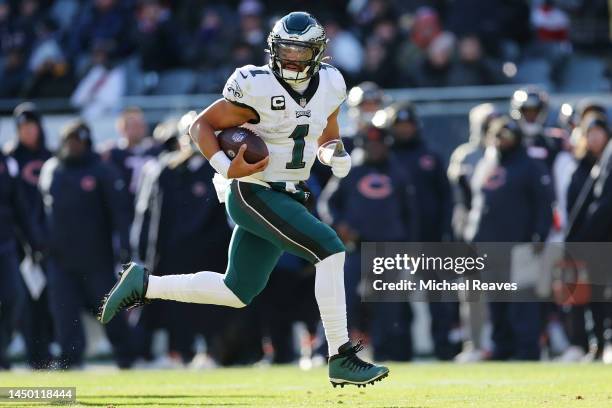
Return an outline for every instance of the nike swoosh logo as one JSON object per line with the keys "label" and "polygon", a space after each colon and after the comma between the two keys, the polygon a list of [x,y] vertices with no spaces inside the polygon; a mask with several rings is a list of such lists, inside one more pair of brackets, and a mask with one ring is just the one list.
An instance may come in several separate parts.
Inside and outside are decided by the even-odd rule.
{"label": "nike swoosh logo", "polygon": [[243,78],[244,79],[245,79],[249,76],[248,75],[244,75],[240,70],[239,72]]}

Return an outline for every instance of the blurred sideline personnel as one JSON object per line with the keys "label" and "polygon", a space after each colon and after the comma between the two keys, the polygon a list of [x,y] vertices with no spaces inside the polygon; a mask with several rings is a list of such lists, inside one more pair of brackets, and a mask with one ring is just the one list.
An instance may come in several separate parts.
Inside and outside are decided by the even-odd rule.
{"label": "blurred sideline personnel", "polygon": [[571,133],[571,142],[574,146],[580,143],[584,127],[592,118],[592,116],[601,118],[607,121],[608,120],[607,109],[601,101],[593,98],[584,98],[577,103],[575,107],[569,106],[565,108],[565,114],[560,118]]}
{"label": "blurred sideline personnel", "polygon": [[[601,114],[585,117],[586,123],[581,124],[581,135],[576,148],[576,156],[579,161],[570,183],[567,193],[567,212],[570,214],[566,242],[612,242],[612,178],[610,174],[612,164],[611,159],[612,151],[611,134],[608,124]],[[571,346],[559,359],[563,361],[578,361],[583,359],[590,350],[589,343],[585,313],[590,310],[592,323],[592,334],[596,341],[596,347],[592,358],[601,359],[605,343],[604,334],[609,328],[612,317],[610,303],[600,302],[571,305],[565,316],[566,329]],[[602,285],[592,285],[592,291],[603,291]],[[604,297],[602,292],[591,295],[600,299]]]}
{"label": "blurred sideline personnel", "polygon": [[[575,166],[575,160],[570,152],[569,135],[565,129],[546,126],[549,108],[549,97],[545,91],[534,86],[517,89],[510,100],[510,116],[516,120],[523,134],[523,143],[526,147],[527,154],[533,159],[540,161],[546,166],[550,175],[554,194],[553,219],[551,226],[551,230],[547,235],[547,242],[562,242],[564,238],[564,231],[567,220],[566,205],[566,194]],[[543,334],[549,349],[553,353],[557,353],[563,350],[567,343],[563,337],[558,335],[562,332],[559,320],[559,310],[553,303],[543,302],[541,306],[543,315],[541,320]],[[543,273],[549,273],[552,265],[543,266]],[[541,258],[546,265],[548,256],[541,252]],[[549,247],[553,252],[555,247]]]}
{"label": "blurred sideline personnel", "polygon": [[[408,173],[414,185],[417,208],[417,217],[419,221],[419,236],[417,240],[421,242],[433,242],[450,241],[452,237],[451,227],[452,207],[452,200],[450,187],[441,157],[429,147],[414,105],[410,102],[396,103],[385,109],[386,119],[389,123],[394,142],[393,149],[393,154]],[[431,331],[434,343],[434,352],[437,358],[443,360],[449,360],[455,357],[461,350],[461,340],[459,334],[460,323],[458,302],[436,302],[433,298],[429,305],[431,317]]]}
{"label": "blurred sideline personnel", "polygon": [[129,222],[133,221],[133,206],[140,178],[142,168],[147,161],[157,156],[160,152],[160,147],[155,144],[153,138],[148,136],[148,127],[142,110],[138,107],[128,107],[121,114],[117,121],[117,129],[120,135],[119,139],[114,145],[104,150],[101,155],[103,160],[114,164],[119,171],[122,178],[126,186],[130,202],[130,212]]}
{"label": "blurred sideline personnel", "polygon": [[[117,258],[113,247],[113,233],[118,235],[123,256],[129,255],[127,198],[124,184],[115,168],[102,162],[91,148],[92,142],[89,127],[80,120],[68,125],[61,133],[61,144],[56,156],[47,161],[41,171],[40,186],[43,197],[49,233],[50,253],[48,280],[50,303],[55,325],[56,336],[62,350],[59,365],[65,368],[76,368],[82,365],[85,348],[85,337],[81,320],[81,313],[83,309],[93,313],[104,295],[105,288],[114,283],[115,279],[114,269]],[[131,366],[133,359],[132,336],[124,314],[105,329],[113,346],[118,366],[125,368]]]}
{"label": "blurred sideline personnel", "polygon": [[523,135],[523,143],[526,147],[528,155],[534,159],[542,161],[546,166],[552,178],[555,195],[555,203],[553,223],[549,241],[559,242],[563,239],[563,229],[566,221],[565,202],[567,188],[572,173],[575,167],[573,158],[569,151],[569,136],[566,130],[559,128],[546,126],[548,116],[549,100],[548,94],[540,88],[532,86],[515,90],[510,102],[510,116],[518,123]]}
{"label": "blurred sideline personnel", "polygon": [[19,173],[18,164],[15,159],[6,156],[0,152],[0,224],[3,228],[0,228],[0,370],[9,369],[10,365],[6,355],[6,350],[10,342],[22,308],[27,296],[24,290],[19,272],[18,234],[26,238],[27,243],[33,250],[38,251],[41,247],[41,233],[36,228],[28,211],[27,198],[23,190],[23,185],[19,180]]}
{"label": "blurred sideline personnel", "polygon": [[321,218],[335,229],[347,248],[346,279],[347,306],[349,318],[349,329],[354,333],[367,333],[370,337],[375,359],[381,361],[387,360],[406,361],[412,359],[412,345],[411,332],[412,312],[410,302],[398,302],[362,303],[359,289],[361,278],[361,242],[394,242],[415,241],[418,236],[417,214],[413,187],[405,170],[393,158],[390,151],[393,140],[388,128],[369,125],[356,136],[354,156],[362,155],[362,164],[357,160],[350,174],[342,179],[332,178],[324,189],[319,204]]}
{"label": "blurred sideline personnel", "polygon": [[352,121],[355,128],[353,134],[355,135],[367,129],[371,126],[372,120],[377,111],[383,108],[387,99],[382,89],[376,83],[369,81],[365,81],[350,89],[347,98],[347,104],[349,108],[349,117]]}
{"label": "blurred sideline personnel", "polygon": [[469,116],[470,130],[469,141],[457,147],[454,151],[451,156],[447,174],[453,193],[453,209],[452,222],[454,237],[460,241],[464,241],[465,225],[467,221],[467,216],[471,208],[471,181],[477,163],[484,155],[486,147],[486,135],[492,120],[502,115],[492,103],[483,103],[471,109]]}
{"label": "blurred sideline personnel", "polygon": [[[466,239],[470,242],[510,242],[525,243],[530,242],[541,243],[546,240],[552,221],[553,189],[550,174],[543,163],[529,157],[522,140],[523,136],[520,126],[513,120],[507,117],[495,119],[491,124],[488,137],[492,138],[493,145],[486,150],[483,158],[478,162],[473,176],[472,189],[472,204],[466,229]],[[488,304],[493,328],[492,338],[493,344],[492,359],[497,360],[515,359],[520,360],[538,360],[540,356],[539,340],[541,325],[541,307],[539,303],[532,302],[514,303],[493,303]],[[510,266],[508,261],[508,274]]]}
{"label": "blurred sideline personnel", "polygon": [[[265,288],[270,274],[283,251],[288,251],[314,264],[316,269],[315,294],[328,343],[329,361],[329,379],[334,386],[349,384],[364,386],[386,377],[389,369],[363,361],[356,354],[363,346],[351,344],[348,337],[344,283],[345,248],[333,229],[313,216],[304,205],[309,195],[301,183],[308,179],[315,157],[328,166],[337,177],[346,177],[351,167],[351,158],[342,148],[337,119],[339,108],[346,96],[345,80],[336,68],[322,62],[327,40],[322,26],[309,13],[293,12],[277,21],[268,38],[270,63],[261,67],[247,66],[236,69],[224,88],[223,96],[200,114],[191,126],[190,133],[212,166],[219,174],[215,186],[236,226],[232,237],[227,273],[223,275],[213,272],[201,272],[189,275],[152,276],[141,266],[133,263],[128,266],[102,306],[100,318],[103,323],[108,323],[120,309],[157,298],[195,303],[219,304],[234,307],[243,307]],[[254,164],[248,164],[243,157],[246,146],[242,145],[232,162],[220,149],[214,131],[240,125],[253,129],[265,142],[271,155]]]}
{"label": "blurred sideline personnel", "polygon": [[[7,154],[16,160],[18,167],[19,175],[26,198],[25,205],[30,218],[40,231],[44,233],[44,214],[42,198],[38,189],[38,183],[40,171],[45,161],[51,157],[51,153],[46,146],[46,140],[41,116],[34,104],[30,102],[25,102],[18,105],[13,112],[17,134],[11,146],[7,146]],[[27,358],[28,365],[36,369],[43,369],[48,367],[51,362],[51,357],[49,346],[53,339],[53,326],[48,304],[47,289],[43,288],[36,299],[28,289],[20,321],[20,327],[26,344]],[[32,251],[22,244],[20,248],[20,262],[27,255],[32,258]],[[46,265],[42,261],[42,257],[38,257],[39,264],[46,270]],[[26,251],[21,250],[25,247]]]}
{"label": "blurred sideline personnel", "polygon": [[[176,120],[174,122],[174,135],[165,139],[180,139],[181,150],[160,156],[159,161],[151,161],[146,164],[136,203],[136,214],[132,231],[133,244],[139,251],[139,256],[156,275],[187,274],[202,270],[223,270],[227,262],[226,251],[231,235],[223,207],[217,200],[212,180],[215,171],[191,143],[187,135],[179,136]],[[193,345],[196,333],[205,331],[207,344],[212,345],[217,343],[213,338],[216,333],[221,333],[229,311],[214,306],[172,302],[158,302],[143,310],[142,318],[148,333],[159,325],[168,329],[170,355],[180,357],[183,364],[191,361],[194,356]],[[171,123],[166,121],[165,125],[168,131]],[[161,323],[155,320],[161,316]]]}
{"label": "blurred sideline personnel", "polygon": [[523,142],[527,149],[528,155],[533,158],[544,162],[549,170],[552,171],[554,162],[558,154],[567,149],[567,135],[562,129],[546,127],[549,106],[548,101],[549,98],[547,93],[539,88],[534,86],[520,88],[514,92],[510,102],[510,116],[518,123],[523,135]]}
{"label": "blurred sideline personnel", "polygon": [[[482,158],[486,149],[486,136],[492,120],[502,115],[491,102],[475,106],[469,113],[470,132],[469,141],[457,147],[451,156],[448,171],[448,178],[452,188],[454,205],[453,210],[452,223],[454,236],[457,241],[465,241],[465,230],[469,213],[471,209],[472,193],[471,186],[473,174],[477,164]],[[461,353],[455,357],[458,362],[480,361],[486,356],[481,342],[483,326],[486,321],[486,305],[480,302],[461,302],[461,316],[465,321],[463,326],[468,328],[467,340]]]}

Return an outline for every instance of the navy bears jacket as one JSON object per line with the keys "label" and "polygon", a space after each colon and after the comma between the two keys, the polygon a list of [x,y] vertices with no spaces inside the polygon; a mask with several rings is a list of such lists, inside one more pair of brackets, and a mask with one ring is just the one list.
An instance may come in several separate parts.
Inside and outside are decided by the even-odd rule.
{"label": "navy bears jacket", "polygon": [[44,225],[44,217],[42,200],[38,187],[39,174],[44,162],[48,160],[52,155],[46,146],[46,139],[44,130],[41,121],[41,117],[33,104],[26,102],[17,106],[15,110],[14,115],[17,127],[26,122],[34,123],[38,128],[38,143],[36,147],[28,147],[20,141],[18,136],[5,147],[5,153],[9,156],[15,159],[18,165],[19,176],[23,185],[23,189],[26,199],[26,207],[37,225],[40,226]]}
{"label": "navy bears jacket", "polygon": [[27,199],[24,193],[23,184],[19,182],[18,175],[18,163],[12,158],[0,153],[0,226],[0,253],[7,251],[14,251],[17,247],[17,231],[23,234],[28,242],[34,250],[40,249],[42,242],[41,232],[33,222],[27,210]]}
{"label": "navy bears jacket", "polygon": [[[40,185],[45,208],[51,255],[63,268],[77,268],[95,264],[98,268],[112,267],[117,257],[124,261],[129,258],[129,216],[130,212],[125,185],[118,172],[112,165],[102,162],[96,154],[90,151],[78,159],[65,160],[55,157],[46,162],[41,172]],[[113,245],[114,233],[119,239],[120,254],[116,254]]]}
{"label": "navy bears jacket", "polygon": [[417,239],[419,226],[415,209],[414,196],[414,188],[406,172],[392,159],[378,165],[364,164],[354,167],[346,178],[340,179],[331,179],[322,196],[319,212],[323,220],[330,224],[335,226],[341,223],[346,223],[359,234],[360,240],[365,241],[413,241]]}
{"label": "navy bears jacket", "polygon": [[118,169],[123,180],[126,185],[129,195],[131,203],[133,204],[140,180],[142,169],[146,162],[158,156],[163,149],[159,146],[154,144],[151,138],[145,138],[140,144],[132,148],[123,147],[120,143],[104,151],[101,156],[103,161],[112,163]]}
{"label": "navy bears jacket", "polygon": [[419,240],[425,242],[437,242],[451,239],[452,195],[450,185],[448,181],[445,168],[440,157],[428,147],[421,137],[417,136],[413,141],[401,143],[396,142],[393,148],[393,153],[397,159],[407,171],[414,186],[420,232]]}
{"label": "navy bears jacket", "polygon": [[552,221],[552,209],[554,194],[551,177],[543,162],[530,158],[525,147],[521,145],[511,151],[501,154],[494,148],[488,148],[484,156],[479,162],[475,171],[472,186],[473,199],[466,232],[468,240],[476,242],[543,242],[548,234]]}

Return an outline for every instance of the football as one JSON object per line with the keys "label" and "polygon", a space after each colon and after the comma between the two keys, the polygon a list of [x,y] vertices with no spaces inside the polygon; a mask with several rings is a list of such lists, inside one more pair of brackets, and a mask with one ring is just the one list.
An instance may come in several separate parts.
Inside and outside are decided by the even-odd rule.
{"label": "football", "polygon": [[261,160],[268,156],[268,150],[265,143],[256,133],[249,129],[242,127],[233,127],[222,130],[217,136],[219,145],[226,155],[231,159],[235,157],[241,145],[246,144],[247,148],[244,154],[244,158],[247,163],[252,164]]}

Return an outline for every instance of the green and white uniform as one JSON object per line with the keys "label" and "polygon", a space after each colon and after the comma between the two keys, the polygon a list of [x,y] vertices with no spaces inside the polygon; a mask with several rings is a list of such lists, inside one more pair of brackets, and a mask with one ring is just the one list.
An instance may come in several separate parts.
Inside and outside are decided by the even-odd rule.
{"label": "green and white uniform", "polygon": [[234,104],[247,107],[255,112],[258,120],[243,125],[255,132],[264,140],[270,154],[270,162],[265,170],[250,177],[265,181],[284,181],[297,182],[307,180],[310,175],[310,171],[316,157],[318,147],[317,140],[327,125],[328,117],[342,104],[346,97],[346,85],[340,72],[331,65],[321,64],[319,73],[313,77],[302,95],[293,90],[287,83],[277,78],[267,65],[258,67],[249,65],[236,69],[225,85],[223,92],[223,97]]}
{"label": "green and white uniform", "polygon": [[[252,110],[256,118],[246,126],[255,131],[266,143],[270,156],[269,164],[264,171],[245,178],[230,181],[217,174],[213,180],[220,200],[225,201],[228,212],[236,224],[230,245],[228,267],[225,275],[207,271],[184,275],[153,276],[137,263],[126,265],[117,282],[103,302],[99,316],[100,322],[107,323],[122,309],[141,304],[149,299],[165,299],[183,302],[212,304],[240,308],[249,303],[265,286],[271,272],[283,251],[288,251],[316,264],[314,291],[328,345],[329,359],[329,378],[334,386],[373,384],[389,374],[386,367],[365,362],[356,355],[362,346],[351,344],[348,338],[344,282],[345,248],[334,231],[310,214],[304,205],[307,192],[303,190],[302,182],[308,179],[318,150],[317,140],[326,127],[328,119],[346,97],[345,83],[340,73],[330,65],[321,63],[327,43],[324,27],[306,12],[292,12],[277,21],[267,38],[271,65],[262,67],[248,66],[237,69],[227,82],[222,95],[229,101]],[[349,155],[333,155],[329,161],[321,156],[337,177],[347,176],[352,162]],[[290,87],[290,83],[301,89],[299,93]],[[301,70],[289,69],[290,63]]]}
{"label": "green and white uniform", "polygon": [[302,203],[305,194],[299,184],[309,178],[311,168],[316,157],[318,146],[317,140],[327,125],[328,117],[339,107],[346,97],[346,87],[342,76],[337,69],[327,64],[322,64],[319,72],[311,78],[306,90],[301,94],[292,89],[287,83],[277,78],[268,66],[257,67],[250,65],[237,69],[228,80],[223,92],[224,98],[237,105],[254,110],[258,119],[244,125],[258,134],[266,143],[270,156],[269,166],[262,172],[233,181],[227,191],[223,191],[223,183],[214,183],[225,201],[228,212],[236,224],[229,250],[229,263],[224,283],[247,305],[265,286],[269,276],[283,251],[288,251],[313,263],[319,262],[331,255],[344,251],[344,247],[334,231],[311,214]]}

